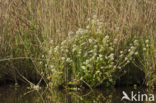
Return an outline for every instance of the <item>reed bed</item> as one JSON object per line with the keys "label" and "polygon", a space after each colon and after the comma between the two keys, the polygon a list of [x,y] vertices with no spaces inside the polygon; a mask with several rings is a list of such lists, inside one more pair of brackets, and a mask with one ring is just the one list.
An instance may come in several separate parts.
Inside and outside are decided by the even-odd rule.
{"label": "reed bed", "polygon": [[0,76],[1,80],[7,79],[15,82],[16,83],[23,80],[27,82],[30,81],[39,83],[43,81],[50,87],[62,85],[66,88],[70,86],[83,86],[88,87],[91,89],[103,85],[108,87],[116,85],[118,80],[124,75],[128,75],[128,71],[134,71],[130,68],[134,68],[138,71],[141,71],[145,76],[137,75],[135,76],[142,79],[141,83],[139,79],[135,78],[135,83],[128,81],[133,84],[137,83],[143,85],[154,88],[155,84],[156,74],[155,70],[156,68],[156,42],[155,44],[156,36],[156,4],[155,0],[78,0],[26,0],[28,1],[20,0],[1,0],[0,3],[0,45],[1,43],[0,52]]}

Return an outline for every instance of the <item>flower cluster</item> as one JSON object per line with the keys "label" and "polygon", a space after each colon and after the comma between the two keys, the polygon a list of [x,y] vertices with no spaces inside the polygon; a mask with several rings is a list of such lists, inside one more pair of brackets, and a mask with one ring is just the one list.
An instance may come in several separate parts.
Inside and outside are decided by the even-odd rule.
{"label": "flower cluster", "polygon": [[[69,38],[68,38],[60,43],[60,44],[55,46],[49,47],[49,55],[47,56],[51,57],[49,60],[47,65],[50,65],[49,69],[50,68],[53,76],[54,75],[58,78],[61,72],[64,79],[65,77],[65,81],[68,79],[72,81],[73,80],[82,80],[86,83],[92,87],[93,87],[102,83],[107,80],[110,83],[115,83],[115,79],[117,79],[112,74],[118,70],[122,71],[124,67],[130,63],[132,63],[136,60],[134,59],[139,56],[139,49],[140,45],[138,39],[133,39],[133,40],[129,42],[131,43],[124,46],[126,48],[118,48],[119,43],[119,38],[113,35],[109,34],[102,34],[102,29],[103,23],[99,21],[95,15],[92,18],[87,20],[91,23],[85,28],[87,29],[79,28],[75,33],[71,31],[68,34]],[[146,40],[143,45],[144,45],[143,51],[146,51],[147,48],[149,48],[149,40]],[[71,35],[75,34],[75,36]]]}

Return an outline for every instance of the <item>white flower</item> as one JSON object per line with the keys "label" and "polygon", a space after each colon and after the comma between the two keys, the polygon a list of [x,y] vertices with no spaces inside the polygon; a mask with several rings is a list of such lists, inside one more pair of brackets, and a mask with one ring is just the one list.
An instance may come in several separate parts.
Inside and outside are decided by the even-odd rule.
{"label": "white flower", "polygon": [[95,72],[97,73],[97,74],[101,72],[99,70]]}
{"label": "white flower", "polygon": [[125,60],[128,60],[127,56],[126,58],[125,56]]}
{"label": "white flower", "polygon": [[133,50],[136,48],[133,46],[130,48]]}
{"label": "white flower", "polygon": [[118,67],[118,69],[121,69],[121,67]]}
{"label": "white flower", "polygon": [[98,60],[101,58],[97,57],[97,61]]}
{"label": "white flower", "polygon": [[122,54],[118,57],[122,58],[123,56],[123,54]]}
{"label": "white flower", "polygon": [[100,58],[100,61],[104,60],[102,59],[104,58]]}
{"label": "white flower", "polygon": [[133,55],[135,51],[131,51],[129,54],[131,57]]}
{"label": "white flower", "polygon": [[68,57],[66,61],[68,62],[71,62],[71,59],[69,58]]}
{"label": "white flower", "polygon": [[104,37],[107,39],[109,39],[109,36],[107,35]]}
{"label": "white flower", "polygon": [[65,50],[68,54],[69,50],[68,49]]}
{"label": "white flower", "polygon": [[149,43],[149,40],[146,40],[145,43]]}
{"label": "white flower", "polygon": [[65,59],[65,57],[60,58],[64,61]]}
{"label": "white flower", "polygon": [[105,44],[109,38],[109,36],[107,35],[103,38],[102,42]]}
{"label": "white flower", "polygon": [[112,68],[116,69],[117,68],[116,65]]}
{"label": "white flower", "polygon": [[45,64],[45,68],[46,67],[49,65]]}
{"label": "white flower", "polygon": [[105,59],[108,59],[107,55],[106,57],[105,55]]}
{"label": "white flower", "polygon": [[110,57],[115,55],[113,54],[112,52],[109,56]]}
{"label": "white flower", "polygon": [[89,39],[89,43],[92,43],[92,39]]}
{"label": "white flower", "polygon": [[124,51],[120,51],[120,54],[124,53],[122,52]]}
{"label": "white flower", "polygon": [[52,65],[49,67],[52,69],[55,67]]}
{"label": "white flower", "polygon": [[76,48],[74,48],[73,47],[72,52],[75,52],[76,50]]}
{"label": "white flower", "polygon": [[109,60],[114,60],[114,54],[112,53],[107,57],[111,59]]}
{"label": "white flower", "polygon": [[146,51],[148,49],[144,48],[143,47],[143,51]]}
{"label": "white flower", "polygon": [[134,43],[134,45],[138,45],[138,40],[135,40]]}
{"label": "white flower", "polygon": [[42,55],[42,58],[44,58],[44,55]]}
{"label": "white flower", "polygon": [[66,43],[66,40],[65,40],[60,44],[63,45]]}
{"label": "white flower", "polygon": [[84,70],[86,69],[85,66],[80,67]]}
{"label": "white flower", "polygon": [[93,50],[90,50],[89,53],[93,53]]}
{"label": "white flower", "polygon": [[103,55],[100,54],[99,56],[101,59]]}
{"label": "white flower", "polygon": [[149,46],[147,43],[146,47],[148,48]]}
{"label": "white flower", "polygon": [[135,52],[135,55],[138,55],[138,52]]}
{"label": "white flower", "polygon": [[97,45],[94,45],[94,48],[97,48]]}
{"label": "white flower", "polygon": [[80,56],[81,52],[81,51],[79,51],[78,53]]}
{"label": "white flower", "polygon": [[57,52],[59,47],[60,46],[56,46],[54,49],[54,52]]}

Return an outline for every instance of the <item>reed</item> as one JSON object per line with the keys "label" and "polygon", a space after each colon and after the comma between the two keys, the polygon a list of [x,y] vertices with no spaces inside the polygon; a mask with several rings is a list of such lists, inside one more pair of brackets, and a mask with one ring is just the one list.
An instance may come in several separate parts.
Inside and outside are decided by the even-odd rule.
{"label": "reed", "polygon": [[68,85],[81,83],[86,85],[91,88],[104,84],[108,85],[115,85],[117,79],[127,72],[128,72],[124,67],[130,67],[129,65],[140,70],[145,74],[144,82],[148,87],[153,87],[155,84],[156,52],[156,45],[155,41],[156,37],[156,2],[153,0],[130,0],[132,1],[124,0],[72,0],[26,0],[28,1],[20,0],[2,0],[0,12],[0,44],[1,42],[0,51],[0,75],[2,79],[6,78],[17,81],[21,80],[19,73],[27,78],[31,81],[39,81],[41,77],[45,82],[51,86],[64,84]]}

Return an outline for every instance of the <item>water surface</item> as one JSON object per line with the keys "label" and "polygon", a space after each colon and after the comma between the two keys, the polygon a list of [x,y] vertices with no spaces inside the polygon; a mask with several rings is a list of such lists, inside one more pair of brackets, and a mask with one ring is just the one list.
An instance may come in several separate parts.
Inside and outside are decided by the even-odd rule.
{"label": "water surface", "polygon": [[[135,102],[121,101],[122,95],[123,97],[122,91],[124,91],[128,94],[130,94],[132,90],[133,91],[137,93],[139,91],[142,93],[146,93],[148,92],[144,89],[139,89],[125,88],[107,89],[99,89],[92,91],[86,90],[82,92],[82,91],[77,92],[61,90],[49,90],[45,88],[40,89],[39,91],[35,91],[29,90],[25,87],[14,88],[12,87],[0,87],[0,103],[133,103]],[[156,95],[156,92],[153,93]],[[143,102],[146,103],[148,102]],[[136,103],[138,103],[137,101]]]}

